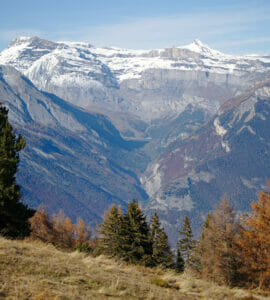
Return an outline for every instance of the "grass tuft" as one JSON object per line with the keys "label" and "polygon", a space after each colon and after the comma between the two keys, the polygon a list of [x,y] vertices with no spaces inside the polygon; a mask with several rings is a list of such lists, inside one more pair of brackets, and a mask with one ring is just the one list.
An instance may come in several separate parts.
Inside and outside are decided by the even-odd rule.
{"label": "grass tuft", "polygon": [[171,287],[170,286],[169,283],[165,280],[161,278],[157,278],[159,277],[155,278],[152,278],[150,281],[150,283],[156,285],[160,287],[167,288]]}

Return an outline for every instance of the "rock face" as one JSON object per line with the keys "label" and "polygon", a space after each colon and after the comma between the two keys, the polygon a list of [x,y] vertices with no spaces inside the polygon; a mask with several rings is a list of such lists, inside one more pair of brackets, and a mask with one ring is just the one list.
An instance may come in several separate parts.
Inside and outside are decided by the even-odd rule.
{"label": "rock face", "polygon": [[24,188],[24,201],[34,207],[43,201],[53,211],[62,207],[74,218],[79,215],[89,219],[92,224],[99,220],[102,213],[112,202],[124,205],[134,197],[151,213],[157,210],[173,241],[185,213],[191,217],[196,232],[207,214],[225,193],[234,203],[237,210],[248,210],[250,201],[256,198],[256,192],[265,186],[265,178],[270,177],[269,159],[269,100],[270,56],[247,55],[243,56],[226,55],[207,46],[196,40],[188,46],[149,50],[128,50],[116,48],[97,48],[87,43],[53,42],[34,37],[28,38],[22,37],[14,40],[9,47],[0,53],[0,78],[0,100],[10,107],[10,120],[27,139],[27,148],[22,155],[21,168],[18,179]]}
{"label": "rock face", "polygon": [[137,148],[141,146],[140,142],[123,140],[118,131],[110,121],[103,115],[91,114],[71,105],[54,95],[39,91],[29,80],[13,68],[8,66],[0,66],[0,101],[9,108],[9,119],[19,133],[26,136],[27,145],[25,150],[21,153],[21,161],[18,176],[18,182],[23,186],[23,201],[33,207],[37,207],[41,203],[47,205],[50,210],[56,212],[61,208],[74,219],[78,216],[82,216],[88,223],[94,225],[101,220],[104,210],[114,203],[122,204],[125,208],[128,199],[127,195],[133,196],[143,202],[147,197],[135,173],[141,168],[142,155]]}
{"label": "rock face", "polygon": [[56,43],[33,37],[15,39],[0,55],[0,63],[12,65],[26,76],[40,89],[54,94],[78,106],[105,113],[118,112],[130,113],[146,121],[162,118],[172,114],[176,115],[183,111],[189,103],[203,108],[211,113],[215,113],[222,103],[229,98],[252,85],[253,79],[264,74],[270,70],[270,56],[238,56],[226,55],[212,49],[197,40],[187,46],[145,51],[141,50],[127,50],[115,48],[97,48],[87,43],[80,43],[62,42]]}
{"label": "rock face", "polygon": [[219,202],[221,195],[226,194],[238,211],[247,210],[251,201],[255,201],[258,190],[267,188],[266,178],[269,178],[270,170],[270,80],[241,96],[229,100],[210,121],[201,127],[190,136],[184,140],[179,139],[169,145],[159,157],[149,166],[145,176],[142,181],[148,194],[151,198],[147,207],[149,211],[158,211],[173,236],[176,236],[175,225],[181,223],[182,217],[186,214],[190,216],[196,229],[200,226],[207,214]]}

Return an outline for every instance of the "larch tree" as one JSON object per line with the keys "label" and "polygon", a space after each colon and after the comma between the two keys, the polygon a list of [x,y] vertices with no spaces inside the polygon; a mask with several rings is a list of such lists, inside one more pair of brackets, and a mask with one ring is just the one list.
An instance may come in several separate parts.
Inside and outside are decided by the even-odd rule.
{"label": "larch tree", "polygon": [[46,211],[45,207],[39,207],[36,211],[34,215],[34,216],[29,219],[29,222],[31,226],[31,231],[30,238],[34,240],[40,240],[43,242],[48,242],[54,244],[55,240],[55,233],[54,226],[53,222]]}
{"label": "larch tree", "polygon": [[10,123],[8,120],[8,110],[0,104],[0,234],[8,237],[17,238],[22,238],[30,234],[30,225],[27,220],[34,215],[34,211],[29,209],[20,201],[21,195],[19,186],[16,182],[16,174],[18,170],[19,158],[19,153],[25,146],[25,139],[21,136],[16,136]]}
{"label": "larch tree", "polygon": [[239,232],[239,224],[237,220],[236,215],[232,206],[230,206],[228,199],[224,196],[219,204],[215,209],[213,213],[209,215],[203,228],[202,234],[199,247],[201,256],[200,261],[201,272],[204,277],[209,278],[219,283],[231,285],[235,285],[239,281],[238,271],[237,271],[239,262],[235,250],[236,242]]}
{"label": "larch tree", "polygon": [[58,248],[70,250],[75,248],[79,250],[85,248],[90,248],[89,244],[91,235],[90,228],[86,227],[85,222],[80,218],[77,219],[77,223],[73,224],[69,218],[65,216],[64,212],[60,210],[58,214],[54,214],[51,218],[43,205],[36,210],[36,211],[33,217],[28,220],[31,225],[31,233],[30,238],[34,240],[40,240],[44,242],[51,243]]}
{"label": "larch tree", "polygon": [[242,220],[243,228],[240,232],[240,237],[238,241],[241,257],[241,266],[239,269],[246,282],[257,286],[260,288],[270,288],[270,192],[262,191],[259,195],[257,202],[251,204],[252,212],[244,216]]}
{"label": "larch tree", "polygon": [[86,226],[85,222],[80,217],[76,219],[78,220],[74,226],[75,241],[75,245],[78,243],[89,243],[90,241],[91,236],[91,232],[90,228]]}

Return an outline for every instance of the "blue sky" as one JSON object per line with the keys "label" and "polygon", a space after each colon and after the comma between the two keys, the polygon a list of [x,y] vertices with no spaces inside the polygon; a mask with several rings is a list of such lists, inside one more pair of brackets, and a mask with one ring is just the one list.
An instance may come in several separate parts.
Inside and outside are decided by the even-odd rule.
{"label": "blue sky", "polygon": [[0,0],[1,7],[0,14],[0,50],[6,47],[13,38],[19,36],[30,36],[34,35],[54,41],[62,40],[85,41],[97,46],[115,46],[125,48],[146,49],[185,45],[197,38],[211,47],[226,53],[270,53],[270,0],[240,0],[236,1],[230,0],[161,0],[53,0]]}

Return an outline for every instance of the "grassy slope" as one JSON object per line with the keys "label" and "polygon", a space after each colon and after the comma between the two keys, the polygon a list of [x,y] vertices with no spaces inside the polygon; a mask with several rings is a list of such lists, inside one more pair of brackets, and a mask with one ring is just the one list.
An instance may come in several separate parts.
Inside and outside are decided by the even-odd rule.
{"label": "grassy slope", "polygon": [[[10,241],[0,237],[0,299],[111,299],[190,299],[237,299],[249,295],[248,291],[220,287],[212,283],[190,277],[186,274],[181,275],[157,269],[151,269],[138,266],[131,266],[101,257],[94,258],[78,253],[66,253],[56,250],[53,246],[23,241]],[[263,299],[267,298],[257,297]]]}

